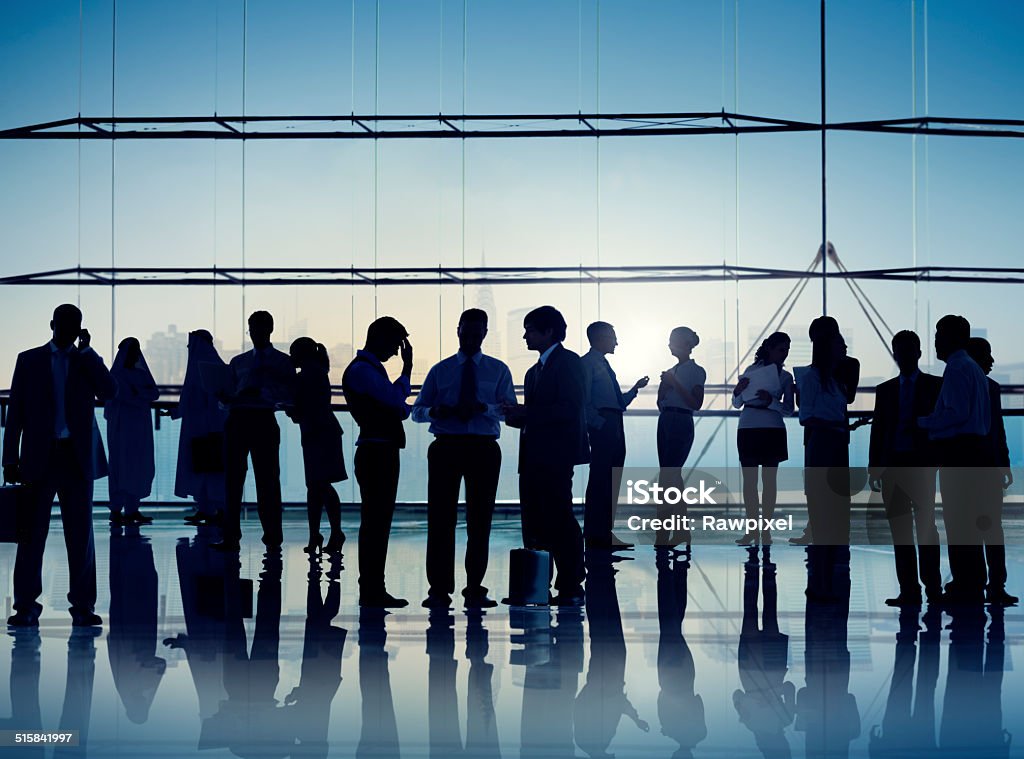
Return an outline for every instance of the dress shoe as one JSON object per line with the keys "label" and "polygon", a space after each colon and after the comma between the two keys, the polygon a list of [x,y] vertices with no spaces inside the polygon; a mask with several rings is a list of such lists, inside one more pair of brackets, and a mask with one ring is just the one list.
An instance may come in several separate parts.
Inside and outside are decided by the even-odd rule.
{"label": "dress shoe", "polygon": [[33,615],[21,612],[18,612],[8,618],[7,623],[8,627],[38,627],[38,617]]}
{"label": "dress shoe", "polygon": [[806,533],[802,534],[804,535],[789,538],[789,543],[793,545],[802,546],[807,546],[812,544],[812,539],[810,535]]}
{"label": "dress shoe", "polygon": [[72,625],[75,627],[93,627],[102,625],[102,620],[100,616],[92,612],[72,612]]}
{"label": "dress shoe", "polygon": [[738,546],[749,546],[758,542],[759,535],[758,531],[754,530],[753,531],[749,531],[735,541]]}
{"label": "dress shoe", "polygon": [[555,607],[581,607],[585,605],[585,592],[581,589],[560,592],[550,598],[549,605]]}
{"label": "dress shoe", "polygon": [[989,588],[986,592],[986,603],[998,606],[1014,606],[1018,604],[1019,598],[1007,593],[1004,588]]}
{"label": "dress shoe", "polygon": [[149,524],[153,523],[153,516],[145,515],[139,512],[135,512],[133,513],[124,515],[124,524],[138,525]]}
{"label": "dress shoe", "polygon": [[922,598],[920,594],[915,595],[900,593],[897,597],[885,599],[885,605],[892,607],[920,607],[922,604]]}
{"label": "dress shoe", "polygon": [[397,598],[386,592],[380,594],[374,594],[367,596],[361,595],[359,599],[359,606],[367,608],[403,608],[409,605],[407,599]]}
{"label": "dress shoe", "polygon": [[452,600],[450,596],[446,594],[429,594],[427,598],[422,601],[421,606],[430,609],[449,609],[452,604]]}
{"label": "dress shoe", "polygon": [[480,592],[469,592],[463,591],[464,603],[464,608],[469,609],[473,609],[492,608],[497,606],[497,601],[489,598],[485,588]]}
{"label": "dress shoe", "polygon": [[226,539],[209,544],[211,549],[225,553],[238,553],[240,550],[240,543],[235,540],[229,540]]}

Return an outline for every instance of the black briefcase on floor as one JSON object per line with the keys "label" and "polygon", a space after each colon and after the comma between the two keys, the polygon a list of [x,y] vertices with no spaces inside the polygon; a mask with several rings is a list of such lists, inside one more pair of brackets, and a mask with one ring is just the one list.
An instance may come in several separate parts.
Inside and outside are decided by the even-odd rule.
{"label": "black briefcase on floor", "polygon": [[0,488],[0,542],[17,543],[19,536],[27,527],[29,501],[28,496],[28,488],[23,485],[5,485]]}
{"label": "black briefcase on floor", "polygon": [[509,594],[506,603],[519,606],[548,604],[551,573],[551,563],[550,554],[546,551],[533,550],[525,549],[515,549],[510,552],[510,565]]}

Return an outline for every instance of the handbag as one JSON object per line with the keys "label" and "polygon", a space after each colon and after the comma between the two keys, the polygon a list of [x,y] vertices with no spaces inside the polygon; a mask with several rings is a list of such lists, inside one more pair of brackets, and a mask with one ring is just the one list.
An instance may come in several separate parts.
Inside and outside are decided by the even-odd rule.
{"label": "handbag", "polygon": [[551,575],[551,558],[549,552],[522,548],[510,551],[510,563],[509,594],[505,602],[514,606],[547,605],[549,600],[549,590]]}
{"label": "handbag", "polygon": [[224,436],[222,432],[211,432],[191,439],[191,459],[193,471],[198,474],[209,474],[220,473],[224,471]]}
{"label": "handbag", "polygon": [[17,543],[20,535],[29,527],[29,509],[30,503],[28,486],[22,485],[3,485],[0,489],[0,542]]}

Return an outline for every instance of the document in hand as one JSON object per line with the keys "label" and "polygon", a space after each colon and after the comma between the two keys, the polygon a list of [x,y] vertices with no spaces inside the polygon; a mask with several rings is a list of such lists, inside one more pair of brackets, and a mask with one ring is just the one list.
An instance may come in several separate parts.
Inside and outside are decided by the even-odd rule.
{"label": "document in hand", "polygon": [[227,364],[212,362],[200,362],[199,366],[201,382],[205,391],[213,395],[220,393],[233,394],[236,389],[232,371]]}
{"label": "document in hand", "polygon": [[748,370],[743,374],[750,382],[741,395],[741,399],[745,402],[751,402],[757,400],[758,390],[766,390],[773,398],[777,398],[781,391],[781,386],[778,369],[774,363],[766,366]]}

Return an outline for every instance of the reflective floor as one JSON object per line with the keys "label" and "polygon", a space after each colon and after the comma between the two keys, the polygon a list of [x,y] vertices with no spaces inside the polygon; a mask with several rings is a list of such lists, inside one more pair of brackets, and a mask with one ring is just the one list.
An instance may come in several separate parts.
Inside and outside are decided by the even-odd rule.
{"label": "reflective floor", "polygon": [[[240,564],[206,549],[207,536],[165,520],[134,534],[97,533],[102,631],[95,635],[72,632],[64,598],[68,588],[59,523],[54,523],[46,558],[40,630],[6,635],[0,644],[0,706],[0,730],[79,730],[79,747],[2,749],[3,756],[197,756],[566,757],[1019,756],[1024,738],[1024,680],[1013,667],[1024,642],[1024,612],[967,617],[901,615],[881,601],[896,592],[891,553],[880,547],[853,548],[850,564],[815,570],[814,584],[829,589],[830,600],[807,602],[808,575],[805,550],[778,545],[767,556],[732,546],[697,546],[691,560],[639,547],[626,562],[590,557],[587,609],[554,611],[499,608],[481,615],[457,611],[430,616],[417,605],[424,596],[424,523],[406,517],[396,527],[389,563],[389,590],[414,602],[393,614],[358,613],[354,529],[343,561],[311,565],[301,550],[305,529],[301,520],[287,522],[284,554],[265,558],[251,519]],[[519,544],[518,523],[504,521],[494,532],[490,585],[496,598],[505,593],[508,550]],[[1009,548],[1010,592],[1024,591],[1024,548]],[[15,546],[1,545],[0,578],[9,596]]]}

